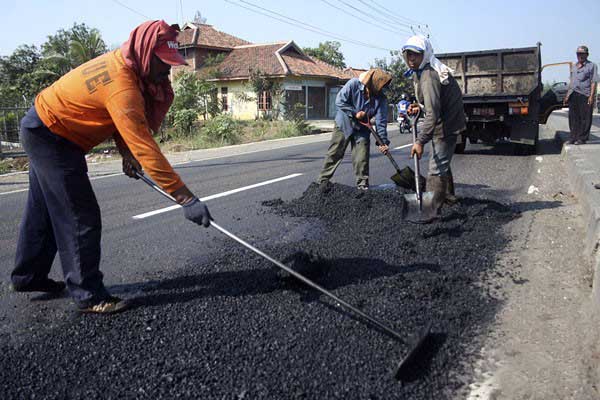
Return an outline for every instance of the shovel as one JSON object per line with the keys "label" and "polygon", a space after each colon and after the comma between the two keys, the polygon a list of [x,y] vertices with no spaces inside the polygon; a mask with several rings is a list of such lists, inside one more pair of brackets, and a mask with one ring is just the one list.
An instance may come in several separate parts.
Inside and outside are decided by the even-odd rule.
{"label": "shovel", "polygon": [[[416,185],[416,193],[404,195],[405,200],[404,207],[402,211],[402,218],[409,222],[421,224],[430,222],[437,217],[437,209],[434,205],[434,199],[433,192],[422,192],[419,182],[420,170],[418,154],[414,154],[415,173]],[[420,113],[418,111],[416,114],[407,116],[410,122],[414,145],[416,143],[417,133],[417,121]]]}
{"label": "shovel", "polygon": [[[407,188],[407,184],[406,180],[402,175],[402,173],[398,165],[392,156],[389,150],[386,155],[392,164],[396,171],[396,173],[390,179],[398,186],[402,187]],[[370,121],[365,122],[361,121],[357,121],[362,125],[368,128],[375,139],[378,146],[383,146],[384,144],[381,138],[371,124]]]}
{"label": "shovel", "polygon": [[[428,321],[424,327],[414,336],[410,339],[408,339],[392,328],[385,323],[351,305],[314,282],[275,259],[228,231],[211,220],[210,226],[214,228],[243,246],[264,258],[312,288],[320,292],[324,295],[334,300],[336,306],[345,308],[353,312],[368,322],[382,331],[395,338],[409,347],[408,351],[396,366],[394,376],[397,380],[402,381],[409,380],[414,373],[415,369],[419,369],[419,362],[427,346],[428,339],[431,335],[432,321]],[[176,203],[176,199],[156,185],[152,180],[143,175],[143,173],[136,171],[136,176],[156,191],[171,201]]]}

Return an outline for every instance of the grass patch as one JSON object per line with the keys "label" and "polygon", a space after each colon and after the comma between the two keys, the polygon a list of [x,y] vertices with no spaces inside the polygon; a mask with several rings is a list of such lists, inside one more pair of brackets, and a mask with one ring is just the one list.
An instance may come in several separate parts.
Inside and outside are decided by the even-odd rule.
{"label": "grass patch", "polygon": [[27,171],[29,165],[27,157],[16,157],[12,158],[0,159],[0,174],[4,174],[14,172]]}
{"label": "grass patch", "polygon": [[301,136],[312,133],[310,126],[303,121],[273,121],[263,120],[245,121],[235,120],[228,116],[220,116],[210,120],[196,125],[190,133],[180,133],[174,129],[168,130],[164,136],[165,140],[160,144],[164,152],[175,152],[218,147],[230,145]]}

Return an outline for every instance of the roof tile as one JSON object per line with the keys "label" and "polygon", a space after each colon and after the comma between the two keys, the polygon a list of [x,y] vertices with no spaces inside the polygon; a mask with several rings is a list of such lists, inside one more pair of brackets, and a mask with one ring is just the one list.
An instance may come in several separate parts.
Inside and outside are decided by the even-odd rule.
{"label": "roof tile", "polygon": [[[187,28],[181,31],[178,38],[181,47],[190,46],[197,46],[223,48],[230,49],[236,46],[251,44],[250,42],[226,33],[217,30],[210,25],[204,24],[189,24],[197,27],[195,28]],[[195,38],[195,32],[198,28],[199,32]]]}

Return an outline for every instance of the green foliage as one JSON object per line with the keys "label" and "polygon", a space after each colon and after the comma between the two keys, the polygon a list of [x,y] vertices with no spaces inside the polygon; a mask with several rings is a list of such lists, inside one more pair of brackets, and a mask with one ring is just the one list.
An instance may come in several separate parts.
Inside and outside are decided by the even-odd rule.
{"label": "green foliage", "polygon": [[233,144],[238,143],[239,139],[238,126],[237,122],[228,114],[221,114],[209,120],[208,120],[203,128],[203,134],[211,141],[216,141],[222,144]]}
{"label": "green foliage", "polygon": [[[283,90],[281,81],[269,78],[259,70],[255,70],[250,73],[249,85],[252,92],[254,92],[257,103],[257,118],[261,117],[261,118],[269,120],[275,120],[279,119],[281,106],[284,104],[283,97],[284,90]],[[263,92],[269,93],[271,97],[271,109],[261,113],[258,100]]]}
{"label": "green foliage", "polygon": [[391,74],[393,79],[389,86],[388,95],[388,101],[391,103],[398,103],[401,99],[401,95],[404,93],[410,95],[414,95],[414,90],[412,80],[404,77],[404,73],[408,70],[405,64],[400,51],[392,51],[390,54],[391,58],[389,62],[386,58],[382,59],[376,59],[371,67],[380,68]]}
{"label": "green foliage", "polygon": [[224,59],[226,55],[226,53],[219,53],[217,54],[210,54],[205,58],[203,63],[203,67],[212,67],[217,65],[221,63]]}
{"label": "green foliage", "polygon": [[341,43],[336,41],[326,41],[319,44],[317,48],[304,48],[303,51],[308,55],[314,57],[318,59],[334,66],[338,68],[342,69],[346,67],[344,55],[340,50],[341,46]]}
{"label": "green foliage", "polygon": [[81,32],[77,31],[73,32],[70,44],[70,55],[73,63],[79,65],[91,60],[101,55],[107,51],[106,45],[102,39],[100,33],[97,29],[93,28],[94,29],[86,30]]}
{"label": "green foliage", "polygon": [[167,121],[177,125],[180,132],[189,132],[189,127],[191,115],[195,115],[195,119],[190,123],[192,124],[197,121],[199,116],[203,115],[205,119],[216,116],[220,113],[220,106],[216,94],[217,89],[214,83],[205,80],[198,77],[195,73],[188,71],[182,71],[174,77],[173,87],[175,95],[173,103],[167,115]]}
{"label": "green foliage", "polygon": [[219,66],[226,56],[226,52],[220,52],[218,53],[210,53],[206,56],[202,62],[201,68],[199,73],[202,78],[211,79],[217,79],[222,76],[222,72],[220,71]]}
{"label": "green foliage", "polygon": [[195,123],[198,119],[198,112],[194,110],[190,109],[182,109],[174,112],[173,121],[173,125],[178,133],[184,135],[192,133],[192,129]]}
{"label": "green foliage", "polygon": [[68,65],[73,68],[102,54],[107,51],[107,47],[98,29],[89,27],[84,23],[79,24],[74,23],[72,27],[67,30],[61,29],[53,35],[49,35],[46,42],[42,46],[42,54],[45,58],[53,56],[63,56],[68,61]]}
{"label": "green foliage", "polygon": [[24,45],[19,46],[11,55],[0,57],[0,106],[9,107],[31,105],[35,96],[44,88],[51,84],[74,67],[105,52],[106,47],[97,29],[87,27],[85,24],[74,24],[72,28],[68,30],[61,29],[54,35],[50,35],[40,50],[36,46]]}

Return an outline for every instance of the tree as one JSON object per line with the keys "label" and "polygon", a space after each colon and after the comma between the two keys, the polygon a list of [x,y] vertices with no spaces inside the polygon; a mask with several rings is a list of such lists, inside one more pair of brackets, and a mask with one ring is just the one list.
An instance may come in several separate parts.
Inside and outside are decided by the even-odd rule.
{"label": "tree", "polygon": [[173,83],[173,87],[175,95],[173,103],[166,118],[177,128],[180,133],[190,133],[194,124],[198,119],[199,115],[204,114],[205,120],[209,116],[213,117],[220,112],[219,103],[214,94],[216,90],[215,84],[200,78],[193,72],[184,70],[176,75]]}
{"label": "tree", "polygon": [[61,29],[53,35],[49,35],[46,42],[39,49],[35,46],[21,45],[9,56],[0,57],[0,105],[10,107],[17,105],[30,106],[35,95],[58,79],[72,68],[105,52],[106,46],[97,29],[87,27],[85,24],[75,24],[68,30]]}
{"label": "tree", "polygon": [[336,41],[326,41],[319,44],[317,48],[304,48],[303,51],[308,55],[318,59],[334,66],[338,68],[342,69],[346,67],[345,60],[343,53],[340,51],[341,43]]}
{"label": "tree", "polygon": [[73,32],[72,38],[70,44],[70,50],[72,62],[78,65],[82,64],[99,56],[106,52],[107,48],[106,45],[102,39],[100,33],[97,29],[94,28],[85,32]]}
{"label": "tree", "polygon": [[[107,47],[98,29],[89,27],[84,23],[79,24],[74,23],[72,27],[67,30],[61,29],[53,35],[49,35],[46,42],[42,46],[42,54],[45,58],[52,57],[61,56],[67,59],[70,68],[73,68],[102,54],[107,51]],[[63,69],[60,65],[58,69]]]}
{"label": "tree", "polygon": [[35,96],[40,85],[40,78],[35,76],[34,72],[42,56],[36,46],[31,45],[20,45],[10,56],[0,57],[0,105],[7,107],[12,107],[16,105],[29,105],[30,100]]}
{"label": "tree", "polygon": [[371,67],[382,69],[391,74],[393,78],[388,91],[388,101],[391,103],[399,103],[402,94],[414,95],[414,90],[412,80],[405,77],[404,74],[407,70],[407,66],[406,66],[400,51],[390,51],[391,60],[388,62],[387,58],[380,59],[376,59]]}
{"label": "tree", "polygon": [[[249,84],[256,97],[257,105],[257,117],[260,116],[260,103],[263,102],[265,111],[264,116],[269,119],[278,119],[279,117],[280,107],[282,104],[283,91],[281,82],[276,80],[267,78],[260,70],[254,70],[250,74]],[[269,108],[267,103],[271,103]]]}

